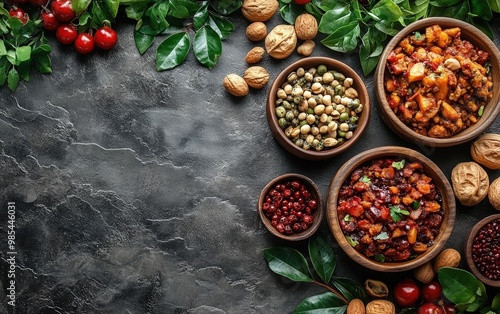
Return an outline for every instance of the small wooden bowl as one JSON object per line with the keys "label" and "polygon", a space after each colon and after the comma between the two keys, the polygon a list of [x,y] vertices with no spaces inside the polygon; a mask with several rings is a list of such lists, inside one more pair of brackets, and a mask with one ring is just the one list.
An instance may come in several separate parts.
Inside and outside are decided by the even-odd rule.
{"label": "small wooden bowl", "polygon": [[[299,60],[293,63],[280,72],[273,82],[268,92],[266,110],[267,120],[270,128],[275,138],[283,148],[294,155],[309,160],[322,160],[330,158],[347,150],[361,137],[368,125],[370,114],[370,99],[365,85],[363,81],[355,71],[347,65],[337,60],[325,57],[308,57]],[[307,150],[297,146],[288,138],[278,124],[278,118],[275,111],[277,98],[277,92],[283,83],[285,83],[289,74],[301,67],[307,70],[320,65],[326,65],[328,69],[337,71],[345,75],[345,77],[352,77],[354,82],[352,87],[357,90],[360,103],[363,104],[363,110],[360,115],[357,125],[352,137],[348,140],[340,145],[330,149],[325,149],[318,151],[311,149]]]}
{"label": "small wooden bowl", "polygon": [[[303,175],[295,173],[287,173],[279,176],[270,181],[262,190],[259,197],[257,205],[257,210],[262,221],[266,228],[274,235],[282,239],[290,241],[298,241],[306,239],[315,233],[321,224],[324,216],[323,203],[320,191],[317,185],[309,178]],[[313,224],[309,226],[309,228],[299,233],[285,234],[278,232],[275,227],[271,224],[271,220],[265,216],[262,206],[265,200],[267,194],[276,184],[294,181],[295,179],[305,185],[311,194],[313,199],[317,201],[317,208],[313,213]]]}
{"label": "small wooden bowl", "polygon": [[[467,264],[471,272],[481,281],[485,284],[494,287],[500,287],[500,280],[494,280],[487,277],[480,272],[475,263],[473,259],[472,252],[472,248],[474,240],[478,232],[486,225],[491,222],[496,220],[500,221],[500,214],[495,214],[487,217],[483,219],[474,225],[470,232],[465,245],[465,256]],[[498,238],[500,235],[497,234]]]}
{"label": "small wooden bowl", "polygon": [[[456,19],[443,17],[433,17],[420,20],[410,24],[394,36],[386,46],[381,56],[374,75],[375,93],[378,100],[379,113],[383,121],[397,134],[408,141],[421,144],[432,147],[447,147],[457,145],[472,140],[480,135],[493,123],[500,112],[500,86],[500,52],[494,43],[481,31],[477,28],[465,22]],[[461,38],[470,41],[474,46],[483,50],[489,53],[490,60],[492,67],[492,77],[494,85],[493,90],[493,96],[485,107],[482,117],[475,124],[456,134],[447,138],[434,138],[422,135],[417,133],[407,126],[400,120],[389,106],[387,99],[384,85],[385,81],[384,78],[387,71],[386,61],[390,53],[398,44],[403,38],[416,31],[425,31],[425,28],[437,24],[444,28],[460,27],[461,31]]]}
{"label": "small wooden bowl", "polygon": [[[397,272],[409,270],[421,265],[435,257],[439,253],[449,237],[452,231],[455,219],[455,213],[456,207],[455,198],[451,186],[446,177],[438,167],[428,158],[416,151],[404,147],[392,146],[386,146],[368,150],[353,157],[342,166],[337,172],[330,184],[327,193],[326,212],[327,222],[332,233],[340,246],[349,257],[359,264],[370,269],[383,272]],[[339,223],[337,210],[340,188],[353,171],[363,164],[372,160],[382,158],[387,158],[389,157],[404,158],[407,162],[419,161],[424,167],[424,171],[427,176],[431,177],[436,188],[440,193],[442,197],[442,207],[444,210],[444,216],[440,227],[440,231],[432,246],[428,248],[426,252],[419,255],[416,258],[405,261],[397,262],[379,262],[373,259],[367,257],[353,248],[348,242],[340,227]]]}

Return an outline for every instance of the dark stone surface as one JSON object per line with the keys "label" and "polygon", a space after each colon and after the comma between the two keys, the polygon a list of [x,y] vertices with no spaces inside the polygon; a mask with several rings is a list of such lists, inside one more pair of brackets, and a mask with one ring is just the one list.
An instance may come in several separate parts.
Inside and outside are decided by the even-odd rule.
{"label": "dark stone surface", "polygon": [[[271,273],[263,256],[263,249],[276,245],[290,245],[303,251],[304,243],[288,244],[272,237],[260,222],[256,210],[256,202],[261,188],[275,176],[288,172],[297,172],[313,178],[326,197],[327,188],[337,169],[347,160],[363,150],[384,145],[401,145],[419,150],[438,164],[448,178],[455,163],[471,160],[468,143],[452,148],[430,148],[403,141],[382,123],[375,107],[372,76],[365,77],[373,108],[369,127],[362,140],[351,150],[328,161],[310,162],[289,155],[274,139],[267,125],[264,108],[268,87],[240,99],[228,95],[222,87],[222,78],[229,73],[243,74],[246,67],[244,56],[253,45],[245,36],[246,21],[237,14],[231,17],[237,29],[223,44],[223,56],[212,71],[199,65],[191,52],[184,65],[167,72],[155,72],[154,47],[141,57],[135,49],[131,24],[119,24],[119,45],[109,53],[97,52],[85,57],[77,55],[71,47],[61,47],[51,37],[54,74],[48,75],[33,74],[30,82],[23,83],[14,94],[4,87],[0,90],[0,201],[1,206],[0,245],[0,300],[6,299],[8,265],[7,244],[7,203],[16,202],[16,313],[291,313],[302,299],[325,291],[312,284],[291,282]],[[487,201],[471,208],[458,206],[455,227],[447,246],[462,250],[467,232],[475,222],[496,211]],[[368,277],[387,279],[387,275],[362,269],[346,257],[332,240],[339,261],[334,275],[362,281]],[[356,53],[344,55],[329,50],[318,43],[313,55],[335,57],[361,72]],[[282,61],[267,58],[262,62],[273,78],[287,65],[300,57],[295,54]],[[500,23],[494,23],[495,43],[500,47]],[[500,122],[498,118],[487,132],[500,133]],[[282,21],[278,15],[268,22],[268,29]],[[2,300],[0,313],[13,310]],[[499,176],[500,171],[488,171],[491,180]],[[409,274],[390,274],[394,281]],[[323,225],[321,230],[331,238],[327,226]]]}

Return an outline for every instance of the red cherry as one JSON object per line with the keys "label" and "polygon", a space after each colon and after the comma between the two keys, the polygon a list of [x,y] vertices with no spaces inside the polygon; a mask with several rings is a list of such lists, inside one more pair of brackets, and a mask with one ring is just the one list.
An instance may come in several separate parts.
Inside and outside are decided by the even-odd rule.
{"label": "red cherry", "polygon": [[435,304],[431,303],[423,303],[418,309],[418,314],[445,314],[443,308]]}
{"label": "red cherry", "polygon": [[60,23],[59,21],[52,12],[43,10],[41,13],[42,21],[42,26],[47,30],[55,30],[59,27]]}
{"label": "red cherry", "polygon": [[443,306],[443,307],[445,314],[456,314],[457,312],[455,306],[452,304],[447,304]]}
{"label": "red cherry", "polygon": [[94,43],[94,39],[91,34],[85,33],[79,33],[77,37],[74,43],[74,44],[76,51],[82,54],[86,54],[91,53],[94,49],[95,45]]}
{"label": "red cherry", "polygon": [[96,31],[94,35],[95,43],[98,48],[105,50],[109,50],[113,48],[116,44],[118,39],[117,36],[116,32],[111,28],[107,26],[103,26]]}
{"label": "red cherry", "polygon": [[400,306],[405,307],[410,307],[414,305],[418,300],[420,296],[420,289],[418,285],[413,281],[409,279],[405,279],[397,283],[394,288],[394,299]]}
{"label": "red cherry", "polygon": [[49,0],[30,0],[27,2],[29,2],[35,5],[40,6],[46,6],[48,4]]}
{"label": "red cherry", "polygon": [[75,13],[72,8],[71,0],[53,0],[52,4],[51,5],[51,10],[59,21],[64,22],[69,22],[75,17]]}
{"label": "red cherry", "polygon": [[310,0],[294,0],[294,3],[300,5],[304,5],[312,1]]}
{"label": "red cherry", "polygon": [[75,40],[78,34],[77,31],[75,27],[69,24],[63,24],[58,27],[56,31],[56,37],[60,43],[67,45],[72,44]]}
{"label": "red cherry", "polygon": [[15,7],[14,7],[9,10],[9,16],[18,18],[23,24],[26,24],[29,19],[29,17],[25,12],[23,9]]}
{"label": "red cherry", "polygon": [[440,299],[441,297],[442,289],[441,285],[437,282],[433,281],[429,283],[424,285],[421,289],[421,293],[422,299],[424,303],[431,303],[436,301]]}

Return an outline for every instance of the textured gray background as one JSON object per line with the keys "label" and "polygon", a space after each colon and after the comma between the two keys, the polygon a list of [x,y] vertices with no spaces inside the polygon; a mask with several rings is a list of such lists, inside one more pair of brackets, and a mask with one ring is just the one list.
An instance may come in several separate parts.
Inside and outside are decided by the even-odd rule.
{"label": "textured gray background", "polygon": [[[326,196],[327,188],[337,169],[347,160],[361,151],[384,145],[401,145],[419,150],[437,163],[448,177],[455,163],[471,160],[468,143],[452,148],[431,149],[403,141],[381,122],[375,104],[372,76],[365,77],[373,108],[369,129],[354,148],[330,160],[311,163],[290,155],[275,141],[268,127],[264,109],[268,87],[238,99],[223,90],[222,81],[227,73],[243,74],[246,67],[244,56],[253,45],[245,36],[246,21],[237,13],[231,19],[237,29],[223,44],[223,54],[215,68],[209,70],[199,65],[191,52],[184,65],[170,71],[155,72],[154,50],[159,41],[143,57],[138,54],[133,41],[133,24],[117,26],[119,45],[109,53],[95,52],[89,56],[80,56],[70,47],[62,47],[51,37],[54,74],[48,75],[33,74],[30,82],[21,84],[14,94],[5,87],[0,88],[0,249],[0,314],[12,309],[5,302],[7,264],[6,259],[6,202],[17,202],[17,220],[16,313],[290,313],[302,299],[325,291],[311,284],[297,284],[281,278],[270,271],[263,257],[263,249],[275,245],[290,245],[304,251],[305,243],[289,244],[272,237],[260,222],[256,210],[256,201],[262,187],[275,176],[288,172],[296,172],[312,177]],[[486,200],[471,209],[458,206],[455,227],[447,246],[462,250],[465,234],[475,222],[496,211]],[[349,260],[332,240],[339,259],[334,275],[362,281],[368,277],[386,279],[388,275],[365,270]],[[313,55],[334,57],[349,64],[361,74],[357,56],[334,53],[318,43]],[[261,64],[269,70],[272,79],[287,65],[300,58],[296,53],[281,62],[267,57]],[[500,47],[500,24],[495,22],[495,44]],[[498,118],[487,132],[500,133],[500,122]],[[268,29],[282,21],[277,14],[268,24]],[[500,175],[500,171],[488,171],[491,181]],[[323,224],[321,230],[331,240],[327,226]],[[409,274],[391,274],[393,281]]]}

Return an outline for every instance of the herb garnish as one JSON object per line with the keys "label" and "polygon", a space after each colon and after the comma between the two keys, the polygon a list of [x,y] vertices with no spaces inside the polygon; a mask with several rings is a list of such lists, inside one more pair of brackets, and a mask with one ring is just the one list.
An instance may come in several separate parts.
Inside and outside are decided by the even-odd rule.
{"label": "herb garnish", "polygon": [[394,206],[390,206],[389,208],[390,210],[390,214],[394,222],[398,222],[402,219],[402,215],[408,215],[410,214],[407,210],[401,209],[398,207]]}
{"label": "herb garnish", "polygon": [[392,167],[393,167],[398,170],[400,170],[404,167],[405,163],[405,161],[403,158],[402,160],[398,162],[394,162],[392,163]]}

